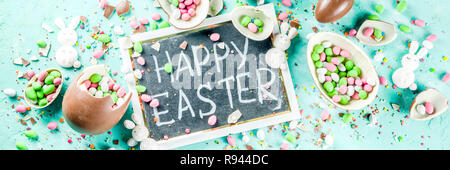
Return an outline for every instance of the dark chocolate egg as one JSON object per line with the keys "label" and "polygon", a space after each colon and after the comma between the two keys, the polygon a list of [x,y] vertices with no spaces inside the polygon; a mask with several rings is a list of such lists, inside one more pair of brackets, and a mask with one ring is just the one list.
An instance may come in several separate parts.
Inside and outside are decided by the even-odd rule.
{"label": "dark chocolate egg", "polygon": [[334,21],[338,20],[347,14],[348,12],[352,7],[354,3],[354,0],[319,0],[316,6],[315,13],[315,17],[319,22],[324,23],[334,22]]}

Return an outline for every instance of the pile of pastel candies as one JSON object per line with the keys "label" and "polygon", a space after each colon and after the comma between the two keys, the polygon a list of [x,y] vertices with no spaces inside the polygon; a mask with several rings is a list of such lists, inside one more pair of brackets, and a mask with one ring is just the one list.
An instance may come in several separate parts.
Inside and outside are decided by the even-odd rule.
{"label": "pile of pastel candies", "polygon": [[240,23],[243,27],[247,27],[251,32],[255,33],[259,31],[259,32],[263,32],[263,29],[264,23],[261,19],[253,18],[252,18],[248,16],[244,16],[240,18]]}
{"label": "pile of pastel candies", "polygon": [[370,27],[365,29],[363,34],[364,36],[372,38],[376,40],[377,41],[381,41],[384,37],[385,33],[380,30],[376,28],[375,28]]}
{"label": "pile of pastel candies", "polygon": [[95,74],[91,75],[89,79],[84,81],[83,83],[89,93],[95,97],[100,98],[110,95],[111,97],[114,102],[113,108],[119,106],[125,102],[124,97],[126,94],[126,89],[122,87],[120,87],[120,85],[108,80],[108,78],[99,74],[95,73]]}
{"label": "pile of pastel candies", "polygon": [[191,17],[195,16],[196,14],[196,9],[197,5],[199,5],[201,1],[199,0],[168,0],[174,8],[172,16],[173,16],[178,19],[181,17],[181,19],[187,21],[191,19]]}
{"label": "pile of pastel candies", "polygon": [[332,98],[333,102],[342,104],[343,105],[347,105],[351,99],[357,100],[362,99],[366,99],[376,83],[375,80],[371,79],[361,78],[361,71],[360,67],[356,66],[354,62],[350,60],[351,53],[337,46],[333,46],[330,42],[325,41],[321,44],[314,46],[311,56],[314,62],[319,81],[329,97]]}
{"label": "pile of pastel candies", "polygon": [[419,114],[426,115],[424,114],[430,115],[434,114],[434,107],[432,103],[430,102],[425,102],[425,103],[417,105],[416,108],[416,109]]}
{"label": "pile of pastel candies", "polygon": [[46,106],[49,103],[56,98],[55,93],[57,88],[61,85],[62,81],[61,74],[59,71],[56,70],[48,72],[46,71],[41,72],[35,76],[37,76],[37,77],[35,81],[31,83],[30,84],[25,90],[25,97],[27,98],[35,104],[36,104],[42,107]]}

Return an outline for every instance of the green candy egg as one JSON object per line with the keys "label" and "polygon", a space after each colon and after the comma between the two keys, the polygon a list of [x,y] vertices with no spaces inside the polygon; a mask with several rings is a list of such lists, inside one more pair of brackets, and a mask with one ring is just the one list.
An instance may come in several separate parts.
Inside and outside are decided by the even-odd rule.
{"label": "green candy egg", "polygon": [[353,120],[351,119],[353,118],[351,114],[349,113],[347,113],[343,115],[342,120],[344,123],[348,123]]}
{"label": "green candy egg", "polygon": [[150,29],[153,30],[157,30],[158,25],[154,22],[151,22],[150,25]]}
{"label": "green candy egg", "polygon": [[179,3],[179,1],[177,0],[172,0],[171,3],[174,7],[178,7]]}
{"label": "green candy egg", "polygon": [[134,42],[133,48],[136,52],[141,53],[142,53],[143,50],[141,42],[136,42],[135,44]]}
{"label": "green candy egg", "polygon": [[42,86],[41,83],[37,82],[33,82],[32,85],[33,89],[36,90],[41,90]]}
{"label": "green candy egg", "polygon": [[316,68],[322,68],[324,66],[323,62],[319,61],[316,61],[315,64]]}
{"label": "green candy egg", "polygon": [[159,26],[159,29],[170,27],[170,25],[168,21],[163,21],[159,24],[158,28]]}
{"label": "green candy egg", "polygon": [[346,76],[348,74],[345,72],[339,72],[339,74],[338,74],[340,78],[342,78]]}
{"label": "green candy egg", "polygon": [[166,63],[164,66],[164,68],[167,73],[171,73],[173,70],[173,68],[171,64],[170,63]]}
{"label": "green candy egg", "polygon": [[56,71],[52,71],[48,74],[54,77],[55,78],[60,78],[61,77],[61,73],[60,72],[55,70]]}
{"label": "green candy egg", "polygon": [[379,20],[379,17],[376,15],[369,15],[368,18],[370,20]]}
{"label": "green candy egg", "polygon": [[380,4],[377,4],[375,7],[375,11],[379,14],[383,13],[384,11],[384,6]]}
{"label": "green candy egg", "polygon": [[380,39],[382,36],[382,32],[378,29],[374,29],[374,33],[373,33],[376,39]]}
{"label": "green candy egg", "polygon": [[260,19],[255,19],[253,23],[258,27],[262,27],[264,24],[264,22]]}
{"label": "green candy egg", "polygon": [[328,92],[331,92],[336,89],[334,89],[335,86],[331,83],[333,82],[326,82],[323,84],[323,88]]}
{"label": "green candy egg", "polygon": [[293,143],[297,140],[296,139],[294,135],[290,133],[288,133],[285,137],[285,138],[288,142]]}
{"label": "green candy egg", "polygon": [[349,61],[345,62],[346,71],[347,70],[352,70],[354,66],[354,62],[352,61]]}
{"label": "green candy egg", "polygon": [[24,135],[29,138],[36,138],[38,136],[36,131],[31,129],[32,130],[28,130],[24,132]]}
{"label": "green candy egg", "polygon": [[141,93],[146,91],[146,87],[141,85],[137,85],[136,88],[137,92]]}
{"label": "green candy egg", "polygon": [[248,16],[244,16],[243,18],[242,16],[240,23],[243,27],[247,27],[247,25],[251,22],[251,18]]}
{"label": "green candy egg", "polygon": [[326,60],[329,64],[330,63],[332,58],[334,57],[328,56],[327,55]]}
{"label": "green candy egg", "polygon": [[25,90],[25,94],[27,98],[33,101],[37,101],[37,95],[35,90],[31,87],[27,87]]}
{"label": "green candy egg", "polygon": [[45,48],[47,46],[47,42],[46,44],[45,40],[39,40],[38,39],[37,44],[40,48]]}
{"label": "green candy egg", "polygon": [[325,54],[328,56],[332,56],[333,54],[333,52],[331,48],[326,48],[325,50]]}
{"label": "green candy egg", "polygon": [[53,84],[53,81],[55,77],[51,75],[49,75],[45,78],[44,83],[48,85],[50,84]]}
{"label": "green candy egg", "polygon": [[324,50],[324,49],[323,45],[319,44],[314,47],[314,51],[319,54],[323,52]]}
{"label": "green candy egg", "polygon": [[338,95],[338,91],[334,89],[333,90],[332,92],[328,92],[327,94],[331,99],[334,95]]}
{"label": "green candy egg", "polygon": [[113,98],[114,103],[117,103],[118,98],[117,93],[118,92],[113,92],[111,95],[112,100]]}
{"label": "green candy egg", "polygon": [[263,32],[263,27],[259,27],[258,30],[259,32]]}
{"label": "green candy egg", "polygon": [[361,69],[357,66],[354,66],[352,70],[356,70],[358,75],[362,74],[361,73]]}
{"label": "green candy egg", "polygon": [[359,93],[359,97],[362,99],[366,99],[368,97],[368,93],[366,91],[362,90],[361,90],[357,93]]}
{"label": "green candy egg", "polygon": [[315,61],[319,61],[320,59],[320,55],[317,53],[313,53],[311,56],[312,60]]}
{"label": "green candy egg", "polygon": [[405,11],[407,6],[407,2],[404,0],[403,0],[399,2],[397,6],[396,10],[401,13]]}
{"label": "green candy egg", "polygon": [[406,33],[410,33],[411,32],[411,28],[409,26],[405,25],[401,25],[400,28],[401,31]]}
{"label": "green candy egg", "polygon": [[349,103],[350,97],[344,96],[345,95],[340,95],[341,99],[339,103],[343,105],[347,105]]}
{"label": "green candy egg", "polygon": [[109,43],[111,40],[111,39],[108,35],[104,34],[100,34],[98,37],[98,40],[101,42],[105,44]]}
{"label": "green candy egg", "polygon": [[20,141],[16,142],[16,148],[19,150],[27,150],[27,147],[25,143]]}
{"label": "green candy egg", "polygon": [[94,73],[96,74],[91,75],[90,80],[92,83],[97,83],[101,81],[102,77],[100,74]]}
{"label": "green candy egg", "polygon": [[43,93],[46,95],[48,95],[54,92],[55,88],[56,87],[52,84],[48,85],[44,85],[43,88]]}
{"label": "green candy egg", "polygon": [[42,89],[41,89],[37,91],[36,92],[38,99],[40,99],[44,97],[44,94]]}
{"label": "green candy egg", "polygon": [[356,70],[351,70],[347,72],[347,77],[352,77],[357,78],[358,76],[358,74]]}
{"label": "green candy egg", "polygon": [[340,78],[340,79],[338,83],[338,87],[341,87],[343,85],[347,86],[347,79],[344,77]]}

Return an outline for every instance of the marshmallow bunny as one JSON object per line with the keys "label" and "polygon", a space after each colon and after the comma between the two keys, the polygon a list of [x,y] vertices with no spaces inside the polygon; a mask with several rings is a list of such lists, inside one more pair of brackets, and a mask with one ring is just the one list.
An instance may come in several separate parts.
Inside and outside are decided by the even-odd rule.
{"label": "marshmallow bunny", "polygon": [[284,58],[285,56],[285,52],[289,47],[291,43],[291,39],[295,37],[297,33],[297,29],[289,26],[288,22],[285,21],[281,23],[280,28],[281,33],[276,34],[274,39],[273,44],[274,47],[267,52],[265,60],[268,65],[273,68],[279,68],[283,69],[287,68],[287,62]]}
{"label": "marshmallow bunny", "polygon": [[401,63],[402,63],[402,67],[398,69],[393,73],[392,78],[394,84],[399,88],[403,88],[414,87],[415,76],[413,71],[419,67],[420,61],[418,61],[424,57],[424,56],[428,55],[428,50],[432,49],[433,45],[431,41],[425,40],[422,43],[423,47],[419,50],[419,43],[416,41],[412,41],[410,45],[409,52],[409,53],[404,55],[402,58]]}
{"label": "marshmallow bunny", "polygon": [[78,65],[77,58],[78,58],[78,54],[76,50],[73,46],[76,43],[77,39],[77,34],[75,31],[75,29],[78,25],[80,21],[80,17],[76,15],[71,21],[67,28],[61,18],[56,18],[54,22],[61,29],[59,33],[57,38],[58,42],[62,45],[56,52],[56,60],[59,65],[63,67],[69,68],[75,65]]}

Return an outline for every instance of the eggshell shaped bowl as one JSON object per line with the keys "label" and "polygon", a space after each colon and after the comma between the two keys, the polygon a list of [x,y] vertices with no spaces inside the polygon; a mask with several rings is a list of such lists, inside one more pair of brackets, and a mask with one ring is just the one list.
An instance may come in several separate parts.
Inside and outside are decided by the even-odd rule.
{"label": "eggshell shaped bowl", "polygon": [[[253,40],[257,41],[261,41],[266,39],[272,34],[274,27],[274,20],[264,13],[263,11],[251,6],[243,6],[233,9],[231,16],[231,19],[234,26],[241,34]],[[242,26],[240,23],[241,18],[245,16],[249,16],[251,18],[256,18],[261,19],[264,23],[262,32],[257,31],[259,32],[254,33],[250,31],[247,27]]]}
{"label": "eggshell shaped bowl", "polygon": [[[418,120],[428,120],[438,116],[445,112],[448,108],[448,99],[441,93],[437,90],[433,88],[429,88],[424,91],[418,94],[412,103],[410,109],[410,115],[411,119]],[[430,102],[433,104],[434,108],[434,113],[430,115],[426,114],[423,115],[419,113],[418,112],[416,108],[417,105],[425,103],[426,102]]]}
{"label": "eggshell shaped bowl", "polygon": [[[369,104],[376,98],[379,87],[379,80],[378,75],[371,62],[370,58],[357,46],[349,40],[342,36],[335,33],[327,32],[320,32],[312,36],[308,43],[307,50],[307,61],[310,72],[311,75],[315,84],[318,88],[323,96],[330,102],[340,108],[347,110],[357,110],[361,109]],[[332,43],[333,46],[338,46],[350,52],[352,55],[349,59],[353,61],[355,65],[361,68],[361,78],[369,78],[374,79],[376,83],[373,87],[372,92],[368,93],[368,97],[364,100],[351,100],[347,105],[343,105],[339,103],[335,103],[326,93],[322,85],[319,81],[316,73],[316,69],[313,61],[311,57],[311,54],[315,45],[320,44],[325,41],[328,41]]]}
{"label": "eggshell shaped bowl", "polygon": [[92,74],[96,73],[108,78],[111,82],[112,80],[104,65],[94,65],[83,70],[72,82],[68,88],[64,97],[62,105],[63,114],[69,125],[75,130],[80,132],[94,135],[104,133],[113,127],[122,117],[126,111],[130,102],[132,92],[128,92],[125,97],[125,102],[121,105],[113,109],[114,102],[110,95],[99,98],[92,96],[86,89],[83,83],[84,81],[89,79]]}
{"label": "eggshell shaped bowl", "polygon": [[[61,70],[54,68],[50,68],[46,70],[44,70],[48,72],[48,73],[52,71],[57,71],[61,73],[61,79],[62,77],[61,83],[55,91],[56,91],[54,95],[53,100],[47,103],[48,104],[44,106],[40,106],[36,103],[27,98],[25,94],[24,95],[25,102],[30,106],[37,109],[41,109],[46,107],[48,106],[55,101],[57,97],[58,97],[63,85],[64,81],[63,75],[61,71]],[[32,77],[24,89],[25,92],[25,88],[32,86],[32,83],[36,81],[37,77],[37,75],[36,75]]]}
{"label": "eggshell shaped bowl", "polygon": [[209,10],[209,0],[201,0],[200,4],[196,7],[196,15],[192,17],[191,18],[191,19],[187,21],[183,20],[180,18],[176,18],[172,16],[173,11],[171,5],[171,3],[167,0],[158,0],[159,3],[164,12],[167,14],[169,23],[174,27],[180,29],[188,29],[193,28],[199,25],[204,21],[208,14]]}
{"label": "eggshell shaped bowl", "polygon": [[[381,21],[371,20],[366,20],[360,27],[357,33],[356,37],[359,41],[362,44],[372,46],[379,46],[388,44],[396,39],[397,35],[397,31],[395,26],[389,23]],[[385,33],[384,37],[381,41],[377,41],[373,38],[364,36],[364,32],[367,28],[375,28]]]}

